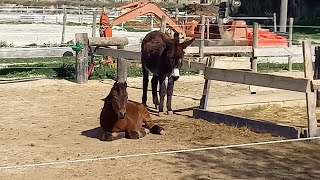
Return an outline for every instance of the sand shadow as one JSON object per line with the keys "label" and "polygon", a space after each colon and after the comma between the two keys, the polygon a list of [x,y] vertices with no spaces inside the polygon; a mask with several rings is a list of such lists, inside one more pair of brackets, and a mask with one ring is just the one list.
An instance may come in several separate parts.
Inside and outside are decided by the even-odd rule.
{"label": "sand shadow", "polygon": [[103,131],[101,127],[97,127],[92,129],[86,130],[81,132],[81,135],[83,135],[87,137],[98,139],[100,140],[100,138],[102,135]]}

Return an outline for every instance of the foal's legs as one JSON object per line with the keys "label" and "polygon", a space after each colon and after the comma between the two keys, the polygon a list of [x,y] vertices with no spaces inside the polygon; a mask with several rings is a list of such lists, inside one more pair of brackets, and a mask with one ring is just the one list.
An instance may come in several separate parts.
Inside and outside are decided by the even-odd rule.
{"label": "foal's legs", "polygon": [[142,101],[142,105],[143,103],[146,107],[147,97],[148,87],[149,77],[149,73],[147,69],[142,65],[143,77],[143,90]]}
{"label": "foal's legs", "polygon": [[171,104],[172,100],[172,96],[174,87],[174,81],[172,77],[171,76],[168,78],[167,93],[167,108],[168,114],[172,114],[173,113],[172,110]]}
{"label": "foal's legs", "polygon": [[102,136],[100,140],[103,141],[111,141],[120,139],[125,138],[125,132],[112,132],[114,133],[108,132],[103,132]]}
{"label": "foal's legs", "polygon": [[142,128],[140,130],[136,130],[128,131],[128,138],[133,139],[138,139],[143,137],[147,135],[145,134],[149,134],[150,132],[148,129]]}
{"label": "foal's legs", "polygon": [[157,75],[153,75],[151,82],[152,86],[152,91],[153,103],[155,104],[155,108],[158,109],[159,102],[158,97],[157,90],[159,77]]}
{"label": "foal's legs", "polygon": [[164,100],[164,98],[166,94],[166,87],[165,80],[166,76],[161,75],[160,77],[159,75],[160,91],[160,97],[159,112],[159,116],[161,116],[163,112]]}

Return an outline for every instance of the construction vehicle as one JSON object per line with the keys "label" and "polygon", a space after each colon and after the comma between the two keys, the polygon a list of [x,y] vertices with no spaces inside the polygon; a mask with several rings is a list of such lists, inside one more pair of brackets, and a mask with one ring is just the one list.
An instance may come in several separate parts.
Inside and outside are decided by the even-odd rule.
{"label": "construction vehicle", "polygon": [[[200,24],[197,20],[185,21],[183,25],[179,25],[177,21],[169,16],[165,11],[158,7],[155,3],[145,0],[141,0],[136,2],[128,4],[124,6],[119,7],[118,10],[121,10],[123,13],[119,16],[111,21],[108,16],[107,13],[103,12],[101,13],[100,22],[100,37],[112,37],[112,26],[116,26],[129,20],[144,15],[153,15],[155,18],[160,19],[164,16],[166,16],[166,21],[167,27],[174,32],[180,33],[181,38],[189,37],[193,37],[200,38]],[[214,39],[215,42],[220,42],[212,45],[235,45],[252,46],[253,29],[248,27],[245,21],[241,20],[235,20],[229,19],[225,12],[226,10],[226,1],[219,3],[219,14],[215,17],[213,17],[209,25],[209,32],[206,34],[209,34],[209,41]],[[258,33],[259,35],[258,46],[287,46],[288,43],[286,38],[269,31],[268,29],[259,28]],[[239,5],[240,0],[232,0],[237,5]]]}

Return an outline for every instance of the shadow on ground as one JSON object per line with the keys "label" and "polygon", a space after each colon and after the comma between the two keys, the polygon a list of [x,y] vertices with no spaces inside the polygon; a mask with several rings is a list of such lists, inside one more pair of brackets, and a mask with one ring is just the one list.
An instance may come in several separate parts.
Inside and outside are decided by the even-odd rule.
{"label": "shadow on ground", "polygon": [[320,175],[320,152],[318,154],[319,144],[311,142],[296,142],[277,145],[262,145],[258,147],[237,148],[227,149],[220,149],[197,152],[182,153],[177,155],[169,161],[158,159],[159,160],[175,167],[172,173],[180,174],[180,170],[189,173],[180,179],[278,179],[319,179]]}

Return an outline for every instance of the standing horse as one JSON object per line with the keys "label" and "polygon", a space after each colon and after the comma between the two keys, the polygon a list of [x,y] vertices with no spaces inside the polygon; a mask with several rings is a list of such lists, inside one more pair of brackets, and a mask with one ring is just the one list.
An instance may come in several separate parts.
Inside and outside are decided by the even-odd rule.
{"label": "standing horse", "polygon": [[[188,47],[195,39],[195,38],[179,43],[179,34],[177,33],[174,34],[174,40],[165,34],[160,31],[153,31],[148,33],[142,41],[141,50],[141,56],[143,75],[143,88],[142,103],[146,106],[147,98],[147,91],[149,79],[149,72],[153,73],[152,81],[151,79],[152,90],[153,102],[155,106],[159,111],[160,116],[163,112],[163,105],[164,97],[167,93],[167,108],[168,114],[172,114],[171,102],[173,93],[174,83],[179,77],[179,72],[182,65],[182,61],[184,56],[184,49]],[[160,88],[159,92],[160,96],[160,104],[159,102],[157,92],[158,83],[160,84]],[[165,80],[168,76],[168,85],[166,88]]]}
{"label": "standing horse", "polygon": [[[154,124],[148,111],[145,106],[139,103],[132,101],[128,100],[128,94],[126,90],[127,88],[127,83],[119,83],[115,82],[108,96],[104,100],[104,105],[100,115],[100,125],[103,130],[103,134],[101,138],[102,141],[110,141],[119,139],[127,137],[133,139],[138,139],[143,137],[150,132],[154,134],[164,134],[164,130],[158,125]],[[142,125],[144,123],[145,123],[146,130]]]}

